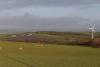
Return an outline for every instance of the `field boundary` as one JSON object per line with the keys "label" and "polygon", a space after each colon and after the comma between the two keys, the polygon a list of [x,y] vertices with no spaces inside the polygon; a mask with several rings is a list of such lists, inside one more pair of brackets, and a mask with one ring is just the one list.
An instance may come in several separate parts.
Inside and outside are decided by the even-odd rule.
{"label": "field boundary", "polygon": [[33,67],[35,66],[31,65],[30,64],[20,60],[14,58],[6,55],[2,55],[0,54],[2,56],[13,61],[23,64],[29,67]]}

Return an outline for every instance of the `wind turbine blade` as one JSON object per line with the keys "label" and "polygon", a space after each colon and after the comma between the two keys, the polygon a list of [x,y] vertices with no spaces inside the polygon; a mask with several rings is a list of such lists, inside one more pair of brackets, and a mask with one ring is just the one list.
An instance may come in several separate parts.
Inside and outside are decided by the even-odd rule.
{"label": "wind turbine blade", "polygon": [[93,28],[89,28],[87,29],[91,29]]}
{"label": "wind turbine blade", "polygon": [[93,29],[95,29],[95,23],[93,26]]}

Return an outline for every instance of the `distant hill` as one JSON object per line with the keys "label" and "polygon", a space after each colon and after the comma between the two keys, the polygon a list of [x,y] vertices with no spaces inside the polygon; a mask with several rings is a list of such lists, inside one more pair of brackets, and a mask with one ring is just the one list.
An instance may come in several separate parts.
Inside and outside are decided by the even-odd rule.
{"label": "distant hill", "polygon": [[[89,42],[91,40],[90,37],[90,33],[86,32],[80,32],[82,33],[74,32],[62,32],[48,31],[42,31],[38,32],[27,32],[23,33],[9,34],[1,34],[0,36],[0,40],[5,41],[10,41],[25,42],[40,43],[45,43],[54,44],[58,44],[73,45],[79,45],[77,44],[82,45],[80,44],[84,45],[88,45],[87,42]],[[98,38],[100,38],[100,33],[96,33],[95,37]],[[95,41],[97,41],[96,39]]]}

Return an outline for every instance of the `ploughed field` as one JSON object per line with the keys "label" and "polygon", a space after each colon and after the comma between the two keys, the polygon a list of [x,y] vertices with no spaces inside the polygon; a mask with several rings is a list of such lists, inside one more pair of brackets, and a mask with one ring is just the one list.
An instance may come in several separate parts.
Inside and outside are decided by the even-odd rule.
{"label": "ploughed field", "polygon": [[[100,48],[85,47],[79,46],[70,46],[64,45],[50,44],[52,45],[48,44],[36,43],[32,43],[16,42],[11,42],[1,41],[0,44],[0,67],[100,67]],[[22,49],[18,50],[20,49],[18,48],[24,48]]]}

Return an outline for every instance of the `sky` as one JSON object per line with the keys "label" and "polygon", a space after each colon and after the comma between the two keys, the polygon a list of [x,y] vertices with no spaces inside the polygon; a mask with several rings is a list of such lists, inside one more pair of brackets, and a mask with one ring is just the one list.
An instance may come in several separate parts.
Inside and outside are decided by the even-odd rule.
{"label": "sky", "polygon": [[0,0],[0,29],[11,29],[24,30],[22,29],[29,30],[36,30],[57,31],[89,31],[88,28],[91,27],[92,24],[96,24],[96,30],[99,31],[100,27],[99,28],[100,22],[100,4],[100,0]]}

